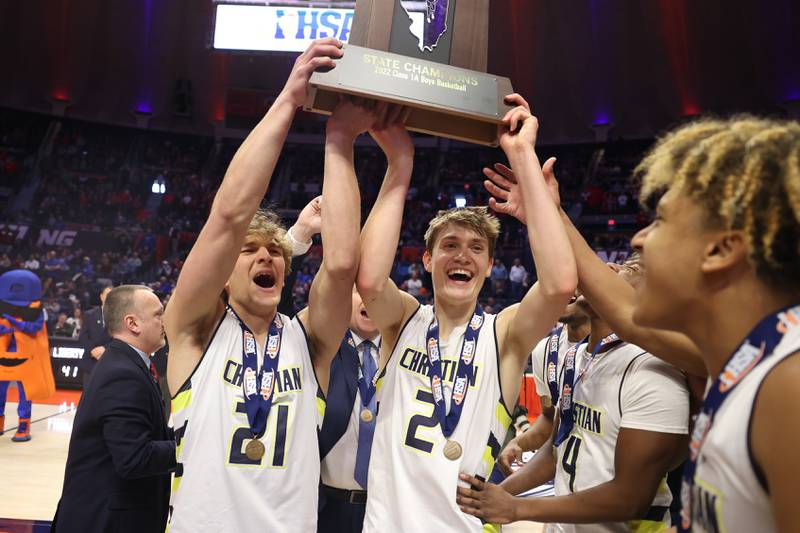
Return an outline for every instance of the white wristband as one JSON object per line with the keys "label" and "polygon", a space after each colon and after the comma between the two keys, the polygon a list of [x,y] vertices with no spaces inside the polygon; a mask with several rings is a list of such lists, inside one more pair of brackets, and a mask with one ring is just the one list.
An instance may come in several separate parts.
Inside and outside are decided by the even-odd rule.
{"label": "white wristband", "polygon": [[312,244],[312,241],[305,242],[301,242],[296,239],[292,233],[293,227],[287,231],[287,237],[292,247],[292,256],[294,257],[301,256],[307,253],[310,248]]}

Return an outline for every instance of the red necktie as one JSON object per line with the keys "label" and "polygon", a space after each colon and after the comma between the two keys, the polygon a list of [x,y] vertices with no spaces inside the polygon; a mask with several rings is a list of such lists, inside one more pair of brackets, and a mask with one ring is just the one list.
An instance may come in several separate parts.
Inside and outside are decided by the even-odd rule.
{"label": "red necktie", "polygon": [[158,373],[155,366],[153,362],[151,361],[149,368],[150,372],[154,378],[156,383],[158,384],[159,382]]}

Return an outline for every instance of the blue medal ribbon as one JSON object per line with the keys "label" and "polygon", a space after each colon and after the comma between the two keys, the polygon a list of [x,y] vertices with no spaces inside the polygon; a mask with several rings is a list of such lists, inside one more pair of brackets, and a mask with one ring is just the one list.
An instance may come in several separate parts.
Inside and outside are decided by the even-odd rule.
{"label": "blue medal ribbon", "polygon": [[459,421],[468,390],[475,354],[478,336],[484,323],[484,314],[480,305],[476,304],[475,311],[465,331],[457,366],[456,375],[451,400],[450,413],[446,410],[443,384],[442,367],[439,338],[439,328],[435,313],[426,335],[426,349],[430,364],[429,374],[434,402],[434,412],[438,420],[445,438],[449,438],[456,428]]}
{"label": "blue medal ribbon", "polygon": [[261,370],[257,369],[257,355],[256,338],[250,329],[240,320],[243,342],[243,361],[244,373],[242,384],[244,400],[249,425],[255,439],[260,438],[264,434],[268,417],[273,401],[273,395],[276,385],[279,359],[282,339],[283,325],[280,316],[277,312],[270,325]]}
{"label": "blue medal ribbon", "polygon": [[[359,367],[359,375],[357,383],[363,407],[367,407],[376,392],[376,384],[379,372],[379,369],[367,380],[364,374],[364,363],[362,361]],[[357,349],[354,340],[350,331],[348,330],[346,334],[348,344]],[[372,357],[371,353],[365,353],[364,357],[368,356]],[[367,340],[366,340],[363,342],[372,342]],[[379,346],[375,345],[378,350]]]}
{"label": "blue medal ribbon", "polygon": [[557,448],[570,434],[574,425],[575,415],[574,403],[573,399],[579,383],[593,362],[597,354],[602,350],[611,348],[623,342],[613,333],[597,343],[592,350],[589,361],[582,370],[580,375],[575,380],[575,358],[578,348],[588,341],[588,337],[579,342],[569,349],[565,357],[564,370],[564,378],[559,405],[560,421],[555,443]]}
{"label": "blue medal ribbon", "polygon": [[547,357],[545,371],[545,378],[547,382],[552,404],[557,405],[559,399],[558,380],[558,365],[559,339],[564,329],[564,325],[552,329],[547,345]]}
{"label": "blue medal ribbon", "polygon": [[781,341],[790,327],[796,327],[800,321],[800,304],[785,308],[762,319],[733,353],[707,393],[701,412],[696,419],[689,447],[690,454],[684,469],[681,497],[682,502],[680,532],[689,532],[692,527],[692,497],[694,493],[694,480],[699,456],[706,438],[713,424],[716,415],[726,399],[748,374],[773,355],[775,348]]}

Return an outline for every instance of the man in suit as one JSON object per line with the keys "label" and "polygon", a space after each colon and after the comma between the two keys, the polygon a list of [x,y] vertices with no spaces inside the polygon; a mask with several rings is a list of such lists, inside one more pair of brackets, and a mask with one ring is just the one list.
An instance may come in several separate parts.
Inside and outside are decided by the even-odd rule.
{"label": "man in suit", "polygon": [[86,389],[88,382],[97,363],[104,353],[106,345],[111,341],[111,336],[109,335],[104,323],[102,313],[102,306],[108,294],[112,290],[112,286],[105,286],[100,293],[100,299],[101,305],[88,310],[83,316],[83,322],[79,338],[79,341],[84,349],[81,364],[83,371],[82,377],[84,390]]}
{"label": "man in suit", "polygon": [[78,407],[69,447],[63,491],[53,524],[53,531],[65,532],[112,531],[150,532],[163,531],[166,525],[170,490],[170,471],[176,468],[176,444],[167,426],[156,373],[149,357],[165,343],[162,321],[163,308],[157,296],[146,286],[124,285],[110,291],[103,306],[105,324],[112,337],[95,369]]}
{"label": "man in suit", "polygon": [[378,369],[380,338],[377,328],[368,315],[358,292],[354,289],[352,295],[352,311],[349,329],[331,366],[329,387],[325,415],[320,433],[321,475],[322,482],[319,507],[318,533],[361,532],[366,508],[367,486],[367,473],[372,441],[375,425],[376,401],[371,383]]}

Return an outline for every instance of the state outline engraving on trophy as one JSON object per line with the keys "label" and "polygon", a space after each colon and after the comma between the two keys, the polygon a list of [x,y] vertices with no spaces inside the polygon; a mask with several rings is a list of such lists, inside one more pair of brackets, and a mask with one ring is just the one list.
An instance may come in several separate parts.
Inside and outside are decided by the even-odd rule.
{"label": "state outline engraving on trophy", "polygon": [[417,40],[420,51],[432,52],[448,29],[447,22],[450,0],[397,0],[409,18],[410,23],[408,29]]}

